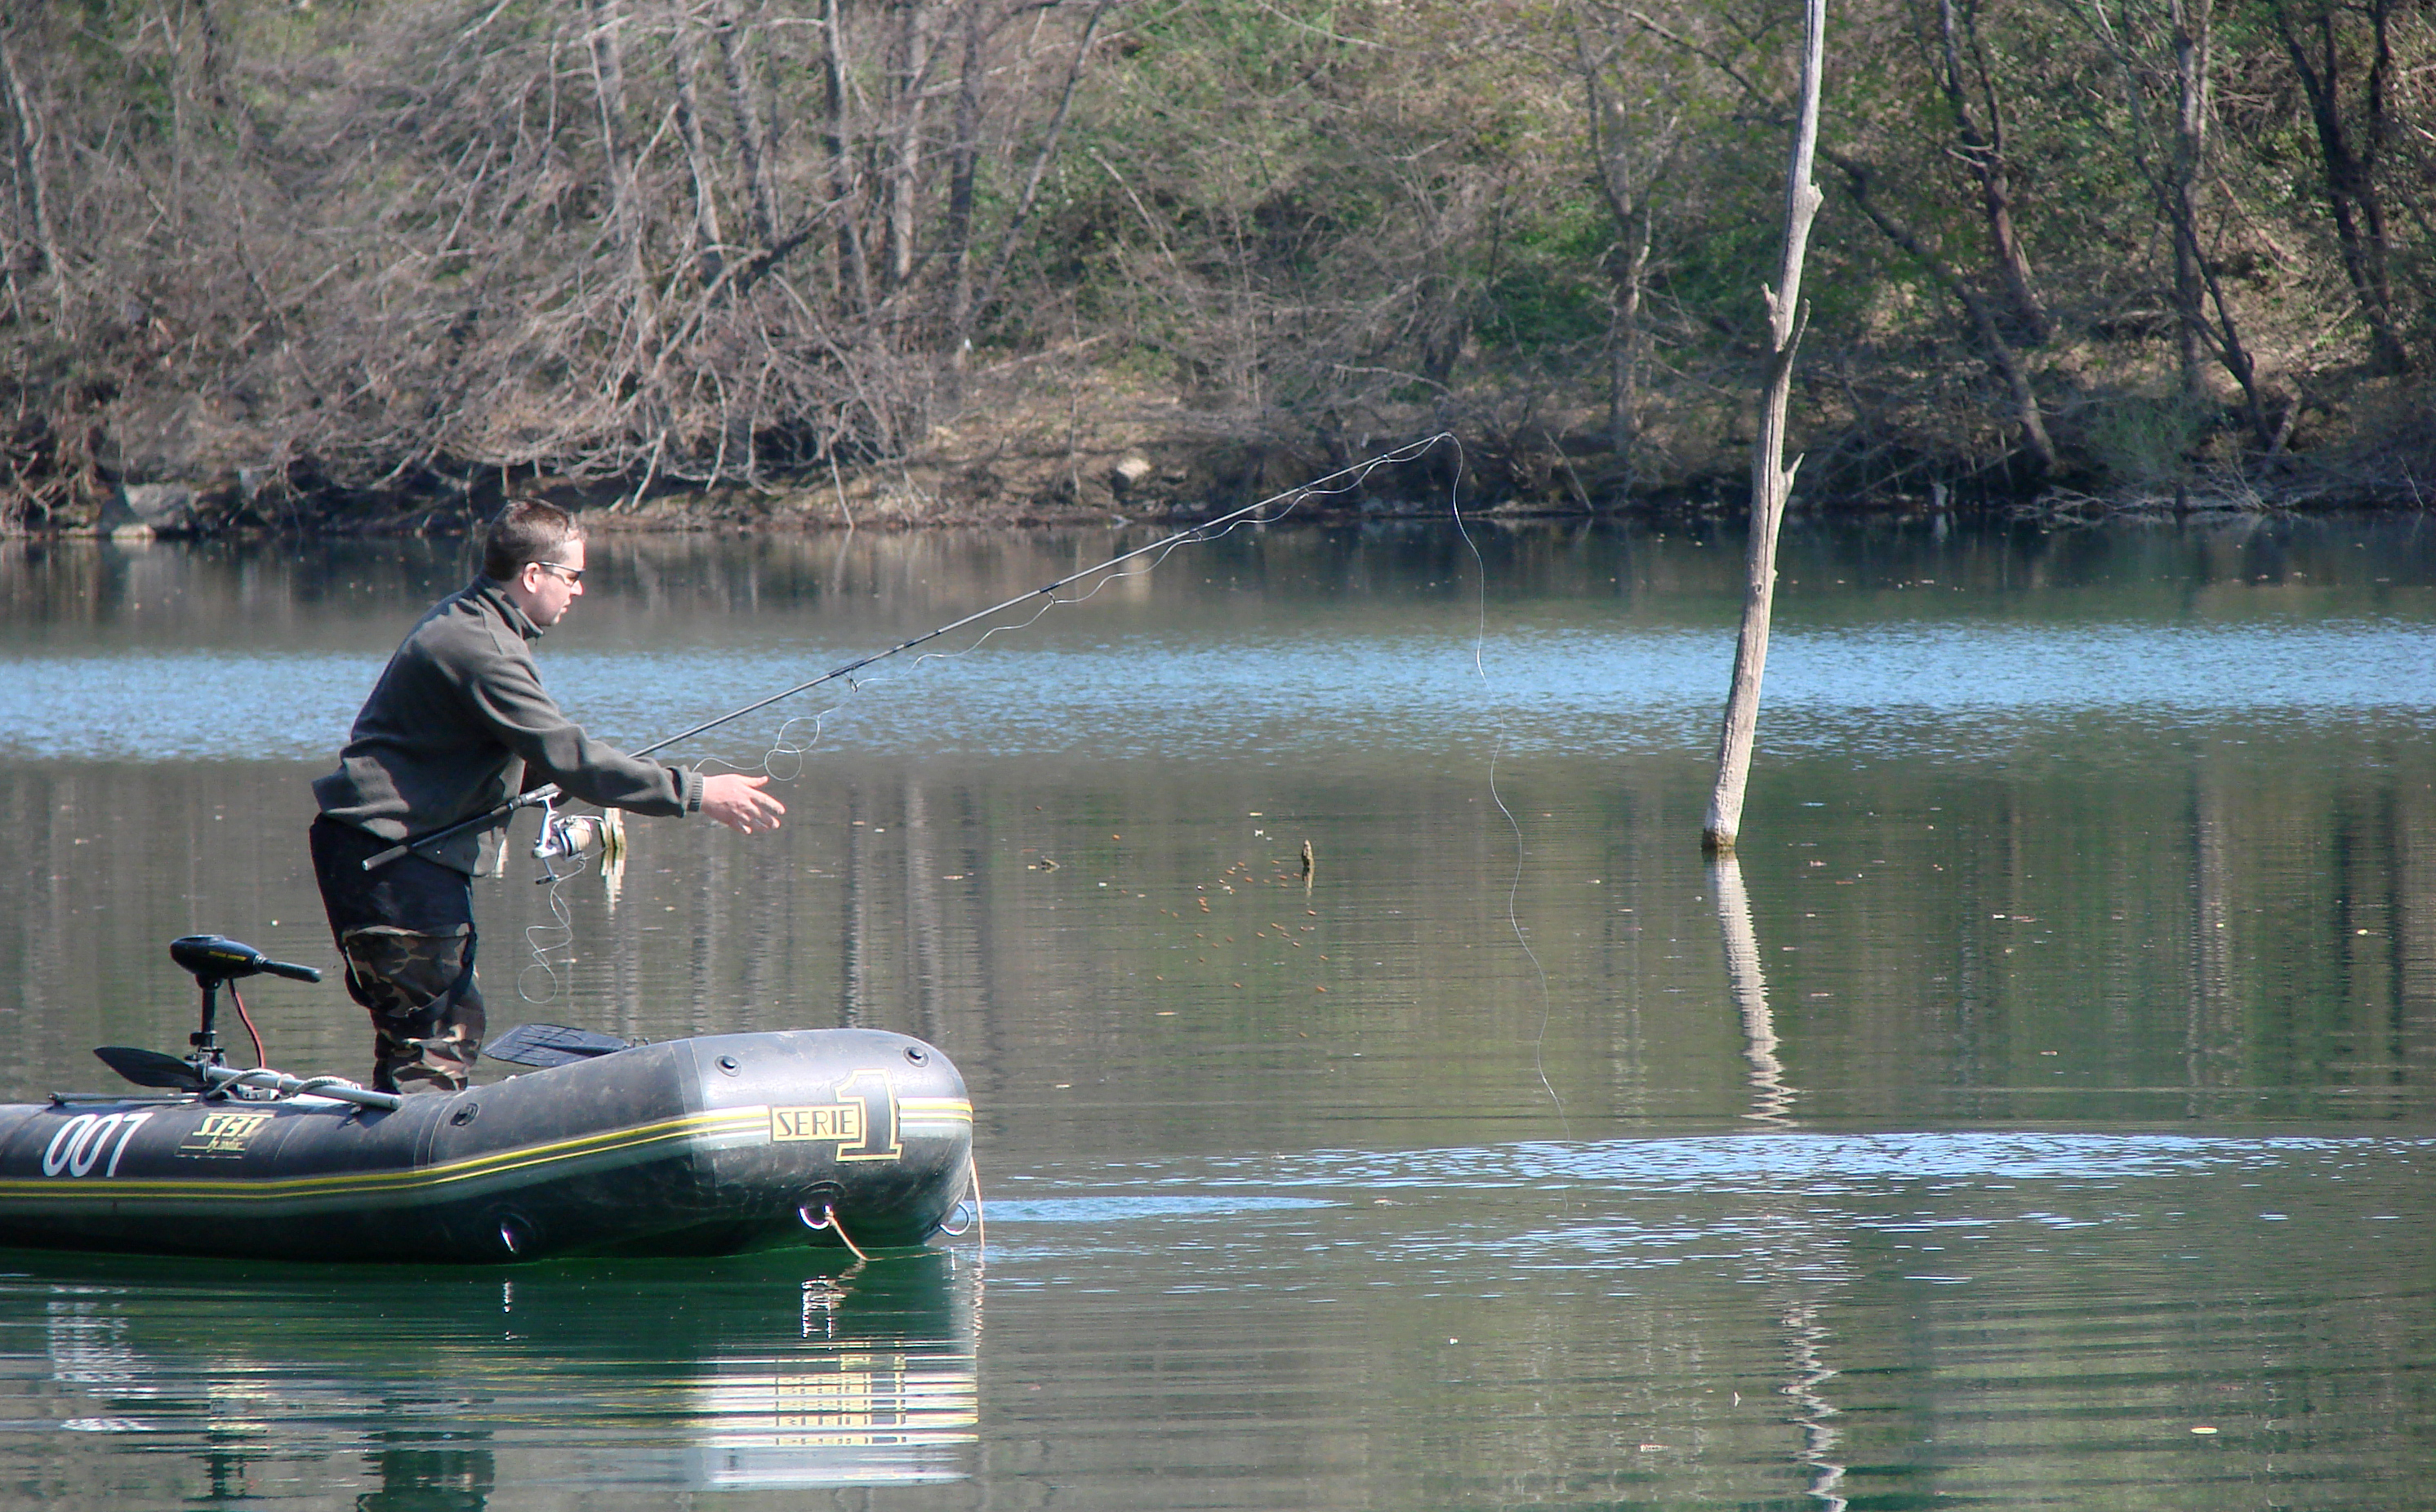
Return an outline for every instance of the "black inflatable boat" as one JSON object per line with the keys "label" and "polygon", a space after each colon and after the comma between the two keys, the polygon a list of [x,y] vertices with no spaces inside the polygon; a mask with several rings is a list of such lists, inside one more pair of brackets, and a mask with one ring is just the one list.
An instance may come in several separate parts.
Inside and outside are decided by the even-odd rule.
{"label": "black inflatable boat", "polygon": [[864,1250],[919,1244],[953,1223],[970,1190],[972,1111],[961,1076],[944,1054],[914,1038],[875,1030],[827,1029],[713,1035],[634,1045],[591,1034],[531,1055],[563,1062],[458,1093],[396,1097],[339,1080],[226,1068],[211,1031],[215,990],[255,970],[316,976],[213,935],[172,947],[204,989],[203,1027],[188,1058],[113,1047],[97,1053],[127,1076],[165,1089],[151,1094],[57,1094],[45,1104],[0,1105],[0,1245],[221,1255],[301,1260],[506,1261],[572,1254],[707,1255],[809,1243]]}

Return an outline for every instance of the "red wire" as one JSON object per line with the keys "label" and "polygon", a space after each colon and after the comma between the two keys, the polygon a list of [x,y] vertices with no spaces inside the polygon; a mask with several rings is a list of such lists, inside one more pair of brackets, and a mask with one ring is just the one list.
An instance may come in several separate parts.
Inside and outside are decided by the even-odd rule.
{"label": "red wire", "polygon": [[233,981],[228,985],[231,997],[253,1044],[256,1069],[263,1067],[267,1060],[261,1037],[247,1010],[241,996]]}

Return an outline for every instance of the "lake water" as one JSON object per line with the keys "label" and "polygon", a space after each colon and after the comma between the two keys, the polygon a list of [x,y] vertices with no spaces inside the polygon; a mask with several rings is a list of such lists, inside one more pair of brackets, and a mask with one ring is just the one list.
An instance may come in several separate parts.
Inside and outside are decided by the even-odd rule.
{"label": "lake water", "polygon": [[[428,1272],[0,1253],[0,1507],[565,1508],[2436,1507],[2436,527],[2398,517],[2040,529],[1915,522],[1791,526],[1740,864],[1713,870],[1697,845],[1739,600],[1740,541],[1708,527],[1387,524],[1237,531],[1068,604],[1033,597],[983,643],[975,625],[670,752],[781,774],[788,827],[749,841],[706,825],[637,820],[624,868],[536,886],[530,817],[478,900],[494,1029],[530,1017],[643,1034],[859,1023],[921,1034],[956,1060],[975,1098],[983,1231],[848,1269],[813,1254]],[[208,547],[0,544],[0,1102],[105,1084],[95,1044],[183,1048],[194,1007],[164,944],[201,930],[331,967],[302,839],[319,775],[398,634],[468,567],[457,542]],[[1114,530],[600,540],[583,603],[541,646],[545,677],[596,734],[643,744],[1149,540]],[[258,979],[246,997],[280,1067],[365,1074],[369,1034],[338,989]]]}

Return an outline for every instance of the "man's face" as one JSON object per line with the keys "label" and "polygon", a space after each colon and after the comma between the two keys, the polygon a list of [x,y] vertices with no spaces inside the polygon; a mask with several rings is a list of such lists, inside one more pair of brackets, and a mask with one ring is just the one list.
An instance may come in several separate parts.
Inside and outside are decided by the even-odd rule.
{"label": "man's face", "polygon": [[552,552],[548,560],[526,564],[517,581],[519,605],[535,625],[546,628],[556,624],[583,592],[582,578],[586,560],[584,543],[580,539],[566,543]]}

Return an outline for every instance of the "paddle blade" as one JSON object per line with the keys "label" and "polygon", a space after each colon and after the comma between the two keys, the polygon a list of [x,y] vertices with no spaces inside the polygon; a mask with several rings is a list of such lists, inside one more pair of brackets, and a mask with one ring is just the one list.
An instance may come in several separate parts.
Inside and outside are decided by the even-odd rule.
{"label": "paddle blade", "polygon": [[618,1036],[566,1026],[547,1024],[526,1024],[513,1027],[482,1047],[482,1052],[493,1059],[539,1068],[559,1066],[629,1049],[635,1042]]}
{"label": "paddle blade", "polygon": [[200,1092],[205,1085],[203,1079],[187,1061],[159,1051],[132,1047],[112,1046],[96,1048],[95,1053],[120,1075],[137,1086]]}

